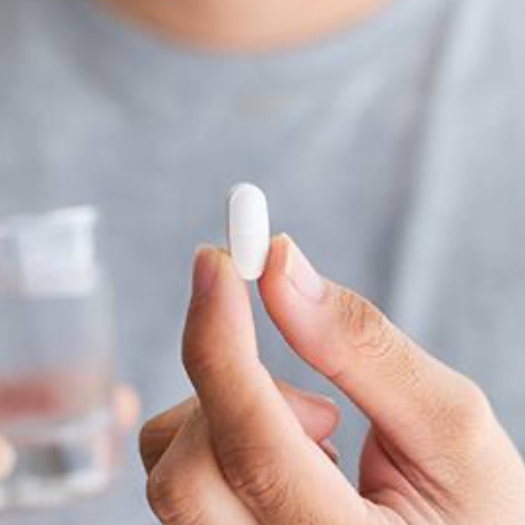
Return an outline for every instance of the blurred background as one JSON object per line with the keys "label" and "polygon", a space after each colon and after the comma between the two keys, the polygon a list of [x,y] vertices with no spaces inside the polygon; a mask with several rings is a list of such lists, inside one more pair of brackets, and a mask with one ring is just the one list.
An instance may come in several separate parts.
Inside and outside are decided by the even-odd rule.
{"label": "blurred background", "polygon": [[[229,187],[244,180],[258,184],[268,196],[274,234],[283,231],[292,235],[321,272],[367,296],[436,357],[474,378],[486,390],[500,419],[523,453],[525,449],[525,351],[522,334],[525,309],[525,138],[523,31],[525,3],[511,0],[341,0],[334,2],[288,0],[257,2],[198,0],[0,0],[0,434],[14,445],[18,457],[13,470],[0,484],[0,522],[9,525],[156,523],[145,500],[145,477],[138,454],[137,435],[141,422],[193,394],[180,362],[180,339],[187,306],[193,251],[201,241],[224,245],[224,205]],[[349,478],[356,479],[360,445],[368,424],[349,402],[293,355],[266,316],[254,292],[253,296],[261,357],[272,373],[298,386],[335,397],[345,413],[335,440],[342,453],[342,467]],[[113,408],[116,384],[133,388],[143,409],[132,429],[119,427]]]}

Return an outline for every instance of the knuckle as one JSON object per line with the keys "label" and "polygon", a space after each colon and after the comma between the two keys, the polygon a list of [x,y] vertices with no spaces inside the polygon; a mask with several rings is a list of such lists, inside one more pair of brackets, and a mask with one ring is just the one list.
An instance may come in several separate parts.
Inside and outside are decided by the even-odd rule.
{"label": "knuckle", "polygon": [[349,290],[344,289],[337,292],[334,297],[335,301],[335,307],[341,323],[345,327],[352,328],[355,322],[357,306],[357,298],[355,294]]}
{"label": "knuckle", "polygon": [[488,400],[486,396],[479,386],[471,380],[461,375],[457,398],[449,410],[449,420],[453,428],[455,428],[457,436],[461,441],[470,445],[475,445],[486,437],[486,432],[489,431],[493,424],[493,414]]}
{"label": "knuckle", "polygon": [[490,444],[494,431],[498,428],[489,401],[480,387],[467,377],[459,375],[459,379],[455,388],[449,392],[449,396],[446,402],[441,404],[433,415],[437,443],[436,446],[451,451],[456,460],[457,464],[462,464],[460,460],[466,461],[484,454],[486,449]]}
{"label": "knuckle", "polygon": [[178,482],[171,477],[167,478],[161,470],[155,469],[148,479],[146,493],[148,502],[153,512],[161,522],[166,525],[198,525],[203,523],[203,517],[201,509],[192,490],[188,488],[187,484],[180,480]]}
{"label": "knuckle", "polygon": [[166,444],[176,437],[176,436],[185,423],[197,417],[200,412],[199,400],[194,396],[176,406],[158,414],[144,423],[139,433],[138,440],[141,452],[158,447],[159,442]]}
{"label": "knuckle", "polygon": [[221,464],[225,478],[233,490],[258,508],[267,515],[281,513],[285,508],[289,498],[289,487],[284,467],[285,463],[279,452],[274,449],[248,447],[233,449],[223,454],[221,460]]}
{"label": "knuckle", "polygon": [[352,339],[352,348],[367,357],[381,358],[385,357],[400,346],[396,334],[387,318],[373,304],[349,290],[342,290],[336,296],[336,307],[341,319],[341,323],[349,332]]}
{"label": "knuckle", "polygon": [[448,392],[450,397],[444,402],[440,402],[423,414],[422,422],[426,425],[429,440],[422,452],[420,467],[411,472],[424,489],[438,504],[446,506],[458,499],[458,494],[463,494],[464,487],[474,484],[478,476],[484,477],[488,463],[494,455],[494,444],[498,439],[498,426],[488,401],[482,390],[468,378],[459,375],[459,381]]}

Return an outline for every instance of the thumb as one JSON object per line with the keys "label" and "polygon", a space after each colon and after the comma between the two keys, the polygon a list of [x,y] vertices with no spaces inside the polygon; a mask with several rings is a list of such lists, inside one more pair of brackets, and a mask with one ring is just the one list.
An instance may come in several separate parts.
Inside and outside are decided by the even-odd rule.
{"label": "thumb", "polygon": [[[267,311],[292,348],[316,369],[328,377],[358,405],[381,432],[391,438],[394,443],[406,449],[414,443],[422,444],[421,450],[432,449],[456,438],[458,432],[469,431],[474,422],[480,422],[480,414],[488,414],[486,399],[479,389],[468,379],[442,364],[420,348],[396,327],[370,303],[355,293],[320,276],[289,237],[282,235],[273,240],[270,256],[265,273],[260,283],[260,290]],[[452,425],[444,425],[443,417],[449,418],[457,432],[447,430]]]}
{"label": "thumb", "polygon": [[[229,256],[225,252],[205,247],[197,253],[194,265],[193,292],[183,339],[183,361],[196,390],[209,424],[212,443],[223,474],[230,486],[250,509],[261,524],[283,525],[316,519],[320,522],[346,523],[353,518],[356,525],[362,523],[365,510],[363,502],[341,474],[305,433],[280,391],[258,358],[255,333],[247,288],[237,273]],[[324,493],[328,488],[331,496],[342,503],[335,509]]]}

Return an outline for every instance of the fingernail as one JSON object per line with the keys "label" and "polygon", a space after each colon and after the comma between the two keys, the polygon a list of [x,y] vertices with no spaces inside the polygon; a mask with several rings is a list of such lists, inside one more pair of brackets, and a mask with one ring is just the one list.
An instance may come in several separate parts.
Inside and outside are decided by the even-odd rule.
{"label": "fingernail", "polygon": [[193,269],[193,284],[192,289],[194,297],[201,297],[206,295],[211,288],[215,279],[217,271],[217,252],[214,247],[207,245],[200,245],[197,249],[195,253]]}
{"label": "fingernail", "polygon": [[7,479],[13,472],[15,468],[16,464],[16,453],[13,447],[3,439],[0,438],[0,481]]}
{"label": "fingernail", "polygon": [[319,301],[324,294],[325,288],[325,281],[316,271],[309,261],[288,235],[282,234],[286,244],[285,267],[285,273],[300,294],[310,300]]}

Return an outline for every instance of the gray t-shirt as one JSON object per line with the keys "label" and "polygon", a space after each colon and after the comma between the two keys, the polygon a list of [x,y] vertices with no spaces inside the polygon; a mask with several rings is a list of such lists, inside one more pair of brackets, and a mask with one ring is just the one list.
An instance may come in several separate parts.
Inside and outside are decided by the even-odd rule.
{"label": "gray t-shirt", "polygon": [[[525,310],[525,60],[525,3],[521,0],[396,0],[358,27],[296,50],[253,57],[201,53],[161,40],[119,20],[92,0],[0,0],[0,215],[89,202],[99,206],[105,218],[103,244],[116,294],[120,375],[140,390],[145,417],[179,402],[192,391],[180,365],[179,346],[187,299],[192,253],[199,241],[223,242],[223,199],[231,184],[245,179],[259,184],[269,195],[273,227],[291,233],[322,272],[371,298],[431,353],[476,379],[487,391],[499,416],[521,449],[525,451],[525,354],[523,330]],[[129,442],[129,463],[110,494],[50,513],[7,519],[8,524],[141,524],[154,522],[144,500],[144,481],[133,438]],[[365,423],[341,396],[291,354],[255,303],[262,358],[273,372],[299,385],[330,394],[348,409],[337,441],[345,457],[345,468],[352,473]]]}

